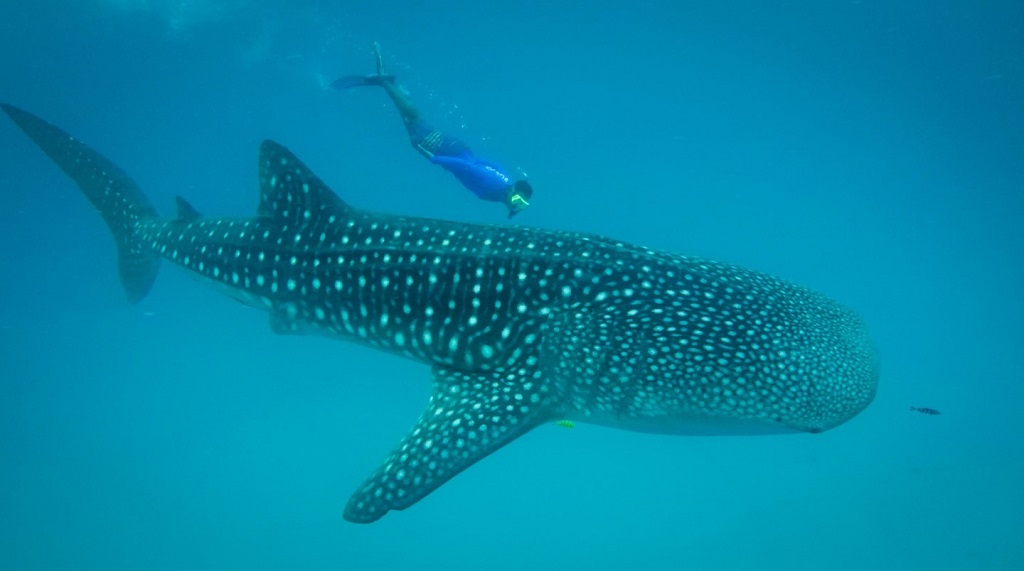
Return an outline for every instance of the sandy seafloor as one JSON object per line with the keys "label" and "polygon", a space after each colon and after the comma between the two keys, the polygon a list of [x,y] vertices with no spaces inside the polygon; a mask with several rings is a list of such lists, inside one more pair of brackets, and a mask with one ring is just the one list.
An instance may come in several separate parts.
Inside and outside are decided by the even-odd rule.
{"label": "sandy seafloor", "polygon": [[[536,430],[462,474],[412,508],[365,526],[341,518],[348,497],[414,421],[428,394],[427,367],[332,339],[273,335],[265,314],[234,302],[170,265],[140,305],[125,303],[107,230],[70,181],[3,116],[0,129],[0,569],[508,569],[1024,569],[1024,463],[1021,355],[1024,179],[1024,10],[1017,2],[535,2],[286,2],[282,0],[94,0],[2,3],[0,21],[0,100],[28,108],[87,141],[128,171],[165,214],[180,193],[206,214],[248,216],[256,209],[256,147],[266,137],[286,144],[349,202],[362,208],[472,222],[507,223],[499,205],[483,203],[411,150],[393,108],[377,89],[338,93],[324,86],[338,74],[371,71],[370,45],[376,40],[426,116],[485,155],[527,173],[536,190],[534,205],[512,224],[594,232],[645,245],[744,265],[815,288],[856,309],[869,324],[883,361],[878,396],[864,414],[820,435],[697,438],[649,435],[584,425]],[[910,405],[940,409],[939,417],[910,412]]]}

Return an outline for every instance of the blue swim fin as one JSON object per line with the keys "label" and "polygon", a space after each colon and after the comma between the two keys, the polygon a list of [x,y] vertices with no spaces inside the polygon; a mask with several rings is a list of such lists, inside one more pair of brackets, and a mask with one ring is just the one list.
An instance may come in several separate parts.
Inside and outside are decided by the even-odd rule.
{"label": "blue swim fin", "polygon": [[345,76],[337,79],[329,85],[338,90],[343,90],[355,87],[368,86],[379,86],[387,82],[394,81],[394,76],[385,74],[375,74],[366,76]]}
{"label": "blue swim fin", "polygon": [[370,85],[367,76],[345,76],[333,81],[330,85],[334,88],[340,90],[348,89],[349,88]]}

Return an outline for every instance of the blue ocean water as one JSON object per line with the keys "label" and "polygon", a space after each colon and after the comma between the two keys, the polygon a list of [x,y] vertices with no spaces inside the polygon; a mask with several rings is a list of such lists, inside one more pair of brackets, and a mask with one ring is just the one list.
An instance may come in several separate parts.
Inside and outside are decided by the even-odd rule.
{"label": "blue ocean water", "polygon": [[[256,146],[266,137],[286,144],[352,205],[386,212],[505,224],[501,206],[481,202],[411,149],[394,108],[379,90],[332,91],[325,86],[338,75],[371,71],[374,40],[428,118],[464,139],[474,150],[530,175],[535,203],[512,224],[600,233],[644,245],[736,263],[815,288],[858,310],[872,329],[883,362],[879,394],[870,408],[847,424],[820,435],[694,438],[639,434],[589,426],[538,429],[460,475],[413,507],[366,526],[341,520],[346,499],[414,422],[427,396],[427,367],[336,340],[271,334],[265,313],[241,306],[166,264],[153,292],[137,306],[125,303],[107,230],[70,181],[4,116],[0,125],[0,569],[1018,569],[1024,567],[1024,433],[1021,356],[1024,180],[1024,8],[1013,2],[898,1],[792,2],[404,2],[395,4],[267,0],[61,0],[0,4],[0,100],[27,108],[82,138],[128,171],[164,213],[180,193],[206,214],[250,216],[256,208]],[[910,412],[910,405],[938,408],[939,417]]]}

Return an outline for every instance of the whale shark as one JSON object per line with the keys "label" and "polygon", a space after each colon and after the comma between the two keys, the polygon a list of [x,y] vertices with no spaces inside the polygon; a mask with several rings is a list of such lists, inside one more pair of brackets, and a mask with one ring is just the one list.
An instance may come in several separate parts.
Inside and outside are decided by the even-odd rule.
{"label": "whale shark", "polygon": [[714,261],[655,250],[596,235],[504,225],[481,225],[380,213],[350,207],[283,145],[267,140],[261,144],[258,158],[259,204],[255,218],[208,218],[179,196],[175,217],[161,217],[132,179],[107,158],[54,125],[20,108],[2,103],[2,109],[77,185],[104,219],[115,239],[120,280],[131,303],[147,296],[163,259],[183,268],[246,304],[269,311],[271,329],[278,334],[320,334],[360,343],[429,365],[431,388],[427,406],[408,433],[349,499],[343,517],[356,523],[374,523],[390,511],[406,509],[470,466],[540,425],[554,422],[589,423],[642,432],[689,435],[819,433],[848,421],[873,401],[879,377],[879,360],[864,322],[855,312],[823,295],[759,272]]}

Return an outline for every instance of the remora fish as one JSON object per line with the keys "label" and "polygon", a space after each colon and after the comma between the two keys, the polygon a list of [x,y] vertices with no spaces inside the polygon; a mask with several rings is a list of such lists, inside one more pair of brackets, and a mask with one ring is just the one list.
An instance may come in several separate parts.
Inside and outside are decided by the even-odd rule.
{"label": "remora fish", "polygon": [[345,204],[285,147],[264,140],[259,155],[260,201],[256,218],[205,218],[180,197],[176,219],[160,218],[136,185],[121,169],[80,141],[24,110],[4,104],[3,109],[78,185],[109,225],[116,241],[121,281],[132,303],[147,295],[163,257],[227,290],[230,295],[269,312],[272,330],[279,333],[313,332],[332,335],[410,357],[431,366],[432,388],[428,406],[406,437],[350,499],[343,515],[352,522],[374,522],[391,510],[406,509],[463,470],[537,426],[554,421],[587,422],[647,432],[687,434],[745,434],[824,431],[851,419],[870,403],[876,391],[879,364],[863,322],[851,311],[826,297],[757,272],[702,259],[656,251],[592,235],[502,226],[485,226],[367,212]]}

